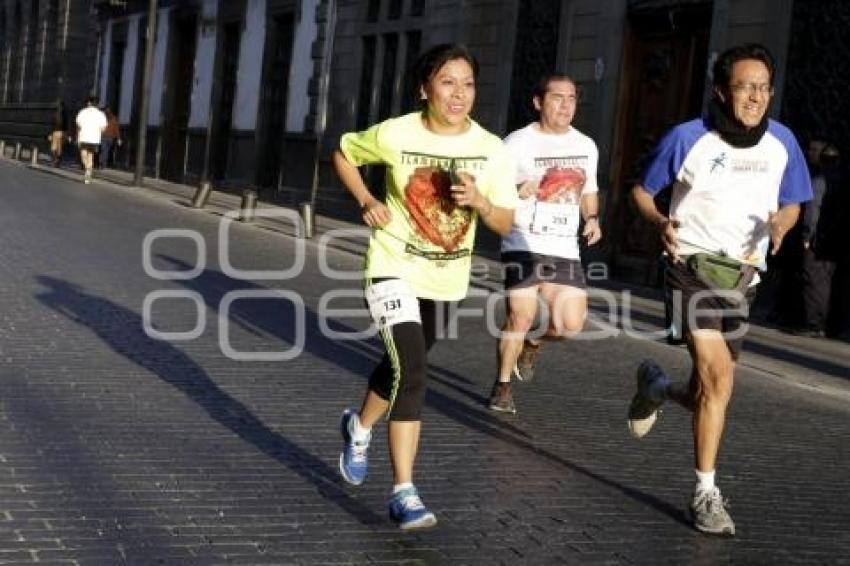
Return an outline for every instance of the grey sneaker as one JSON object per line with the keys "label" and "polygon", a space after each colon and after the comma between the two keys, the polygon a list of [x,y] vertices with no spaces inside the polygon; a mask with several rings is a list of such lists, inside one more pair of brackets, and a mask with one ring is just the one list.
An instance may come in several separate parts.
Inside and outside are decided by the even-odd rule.
{"label": "grey sneaker", "polygon": [[657,420],[658,410],[664,401],[655,401],[650,394],[650,388],[659,380],[667,380],[663,371],[654,361],[646,359],[642,362],[638,368],[636,377],[637,391],[631,402],[628,413],[628,427],[632,436],[639,439],[645,436],[651,429]]}
{"label": "grey sneaker", "polygon": [[543,343],[535,345],[524,339],[522,350],[521,350],[514,368],[514,375],[521,381],[529,382],[533,380],[534,376],[536,358]]}
{"label": "grey sneaker", "polygon": [[719,488],[715,487],[711,490],[695,491],[690,508],[691,515],[695,528],[700,531],[706,533],[727,536],[735,536],[735,525],[726,509],[729,503],[722,498]]}
{"label": "grey sneaker", "polygon": [[511,384],[496,381],[493,386],[490,397],[490,409],[495,411],[516,414],[516,409],[512,394]]}

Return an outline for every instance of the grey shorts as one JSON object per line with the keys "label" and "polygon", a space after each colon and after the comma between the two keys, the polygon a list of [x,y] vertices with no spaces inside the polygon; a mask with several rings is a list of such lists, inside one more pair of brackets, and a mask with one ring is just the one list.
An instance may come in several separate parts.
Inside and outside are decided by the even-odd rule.
{"label": "grey shorts", "polygon": [[504,271],[504,290],[516,289],[533,286],[545,283],[554,283],[584,289],[586,288],[586,281],[583,267],[580,261],[553,256],[537,254],[530,252],[504,252],[501,257]]}
{"label": "grey shorts", "polygon": [[[732,303],[728,298],[717,296],[683,264],[665,260],[665,284],[668,291],[677,295],[672,301],[671,312],[674,322],[682,327],[683,335],[698,330],[715,330],[724,334],[724,338],[733,360],[737,360],[743,347],[744,335],[732,337],[726,336],[731,333],[741,334],[742,326],[748,322],[748,317],[731,311],[742,308],[748,312],[755,295],[755,286],[749,287],[741,299],[743,302]],[[699,293],[700,297],[693,299]]]}

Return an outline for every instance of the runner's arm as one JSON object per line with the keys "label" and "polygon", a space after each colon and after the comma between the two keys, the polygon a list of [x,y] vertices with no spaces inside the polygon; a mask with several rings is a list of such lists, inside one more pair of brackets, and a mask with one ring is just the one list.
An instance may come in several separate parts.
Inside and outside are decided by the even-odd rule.
{"label": "runner's arm", "polygon": [[800,212],[800,205],[796,203],[781,206],[778,211],[774,213],[770,213],[768,222],[769,226],[771,243],[771,255],[775,255],[778,251],[786,234],[797,222]]}
{"label": "runner's arm", "polygon": [[506,208],[494,205],[487,196],[481,193],[475,182],[475,178],[463,171],[459,171],[459,184],[453,184],[451,188],[452,197],[456,204],[474,209],[488,228],[500,235],[507,235],[512,228],[514,211],[510,208]]}
{"label": "runner's arm", "polygon": [[480,204],[472,206],[478,211],[479,216],[488,228],[498,234],[503,236],[509,234],[513,225],[514,210],[493,205],[487,198],[482,195]]}
{"label": "runner's arm", "polygon": [[581,211],[585,224],[583,235],[586,239],[588,245],[594,245],[601,239],[602,235],[601,227],[598,216],[598,194],[594,192],[582,195],[581,202]]}
{"label": "runner's arm", "polygon": [[653,196],[641,185],[635,185],[632,191],[632,196],[638,210],[643,218],[654,225],[659,231],[663,246],[665,251],[673,261],[678,261],[678,244],[676,230],[678,226],[677,221],[672,220],[660,212],[657,207]]}
{"label": "runner's arm", "polygon": [[364,221],[367,225],[374,227],[381,227],[389,223],[392,217],[391,212],[382,202],[375,198],[366,185],[358,169],[348,161],[340,150],[336,150],[332,157],[332,163],[336,173],[343,184],[361,208]]}

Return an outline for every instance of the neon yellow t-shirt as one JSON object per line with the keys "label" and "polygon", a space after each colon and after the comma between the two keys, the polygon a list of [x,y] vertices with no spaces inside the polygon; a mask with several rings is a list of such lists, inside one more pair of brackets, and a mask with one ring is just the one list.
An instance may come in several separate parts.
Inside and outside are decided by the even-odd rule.
{"label": "neon yellow t-shirt", "polygon": [[397,277],[408,283],[419,298],[450,301],[463,299],[468,289],[473,244],[478,215],[470,208],[457,206],[451,196],[449,170],[453,159],[456,169],[472,175],[480,192],[496,206],[512,209],[516,207],[518,197],[514,183],[514,164],[500,139],[470,120],[470,128],[462,134],[450,136],[434,134],[423,125],[420,113],[416,112],[379,123],[364,131],[348,133],[341,137],[340,148],[348,161],[356,166],[379,163],[386,164],[386,202],[393,219],[384,228],[373,231],[366,258],[366,278]]}

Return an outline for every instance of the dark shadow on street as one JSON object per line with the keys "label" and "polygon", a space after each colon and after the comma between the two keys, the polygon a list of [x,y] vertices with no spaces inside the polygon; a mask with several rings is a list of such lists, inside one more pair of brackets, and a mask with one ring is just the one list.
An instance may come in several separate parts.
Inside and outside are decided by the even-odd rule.
{"label": "dark shadow on street", "polygon": [[[457,391],[474,402],[475,407],[460,401],[432,388],[427,391],[426,404],[456,422],[484,434],[524,449],[538,456],[614,489],[633,499],[668,515],[682,524],[688,524],[681,509],[655,497],[609,479],[585,467],[569,461],[534,445],[528,433],[498,417],[487,409],[482,410],[485,399],[479,394],[473,394],[457,384],[459,376],[445,369],[429,365],[429,377]],[[305,305],[305,350],[315,356],[355,372],[366,379],[383,351],[376,338],[367,341],[333,340],[323,334],[319,319],[320,314]],[[229,313],[231,320],[242,326],[277,338],[291,344],[296,340],[294,327],[261,301],[241,301],[232,304]],[[194,279],[179,282],[200,293],[209,307],[216,312],[223,297],[229,290],[266,289],[250,281],[234,280],[222,273],[207,269]],[[159,255],[158,259],[168,262],[174,270],[187,270],[192,267],[175,258]],[[338,332],[352,332],[356,330],[339,321],[326,318],[326,322]],[[359,404],[360,399],[351,400]]]}
{"label": "dark shadow on street", "polygon": [[846,379],[850,379],[850,367],[824,360],[818,359],[782,348],[774,347],[761,341],[753,340],[746,340],[744,343],[744,351],[754,353],[777,360],[788,362],[817,372]]}
{"label": "dark shadow on street", "polygon": [[[332,338],[323,331],[322,323],[340,335],[353,334],[359,330],[338,320],[324,315],[305,305],[304,348],[306,352],[367,379],[383,354],[383,345],[377,337],[362,340]],[[257,336],[268,336],[293,345],[297,340],[295,326],[287,323],[280,309],[271,309],[268,304],[269,300],[246,300],[233,302],[229,311],[229,321]],[[199,293],[210,309],[218,312],[220,304],[226,293],[238,290],[267,290],[271,289],[250,281],[233,279],[218,271],[207,269],[194,279],[179,281],[184,286]],[[475,386],[469,379],[445,368],[429,364],[429,377],[467,397],[477,404],[483,406],[487,400],[480,392],[466,385]],[[510,429],[512,433],[527,437],[527,433],[502,421],[489,412],[482,412],[479,417],[494,426]],[[178,271],[187,270],[192,267],[180,260],[169,256],[157,255],[157,259],[168,263],[169,268]],[[369,313],[363,308],[364,321]],[[350,400],[359,404],[360,399]]]}
{"label": "dark shadow on street", "polygon": [[[755,336],[751,333],[744,338],[744,352],[749,352],[770,358],[794,364],[800,367],[828,375],[847,379],[850,378],[850,367],[845,365],[798,352],[790,350],[784,344],[774,345],[762,336]],[[647,326],[646,331],[655,332],[662,330],[664,326],[664,317],[636,306],[632,306],[629,319]],[[608,323],[614,323],[617,328],[623,330],[621,306],[616,313],[617,319],[612,321],[606,307],[591,304],[589,310],[597,317]]]}
{"label": "dark shadow on street", "polygon": [[[3,403],[3,418],[25,434],[28,444],[38,448],[38,456],[28,465],[42,477],[49,478],[64,492],[61,505],[51,512],[51,521],[58,532],[82,515],[98,523],[99,536],[92,539],[88,551],[101,553],[102,561],[109,555],[117,564],[121,557],[116,549],[122,547],[127,554],[126,560],[136,563],[173,552],[153,528],[143,538],[125,527],[144,516],[145,520],[155,521],[155,510],[143,510],[127,493],[126,486],[118,485],[113,476],[91,458],[90,449],[80,438],[77,430],[68,424],[65,414],[49,404],[32,390],[26,375],[0,374],[5,399],[15,399],[13,403]],[[7,554],[9,548],[3,548],[2,554]],[[191,557],[187,548],[186,558]],[[97,497],[90,497],[93,491]]]}
{"label": "dark shadow on street", "polygon": [[47,289],[36,296],[40,302],[72,320],[90,329],[114,351],[132,361],[182,392],[206,411],[211,418],[268,456],[281,463],[316,487],[322,496],[338,505],[357,519],[368,524],[383,524],[385,519],[345,493],[338,471],[298,445],[270,429],[239,401],[224,392],[204,370],[188,356],[169,342],[152,339],[144,332],[142,316],[108,300],[88,293],[77,285],[50,276],[37,276],[37,282]]}

